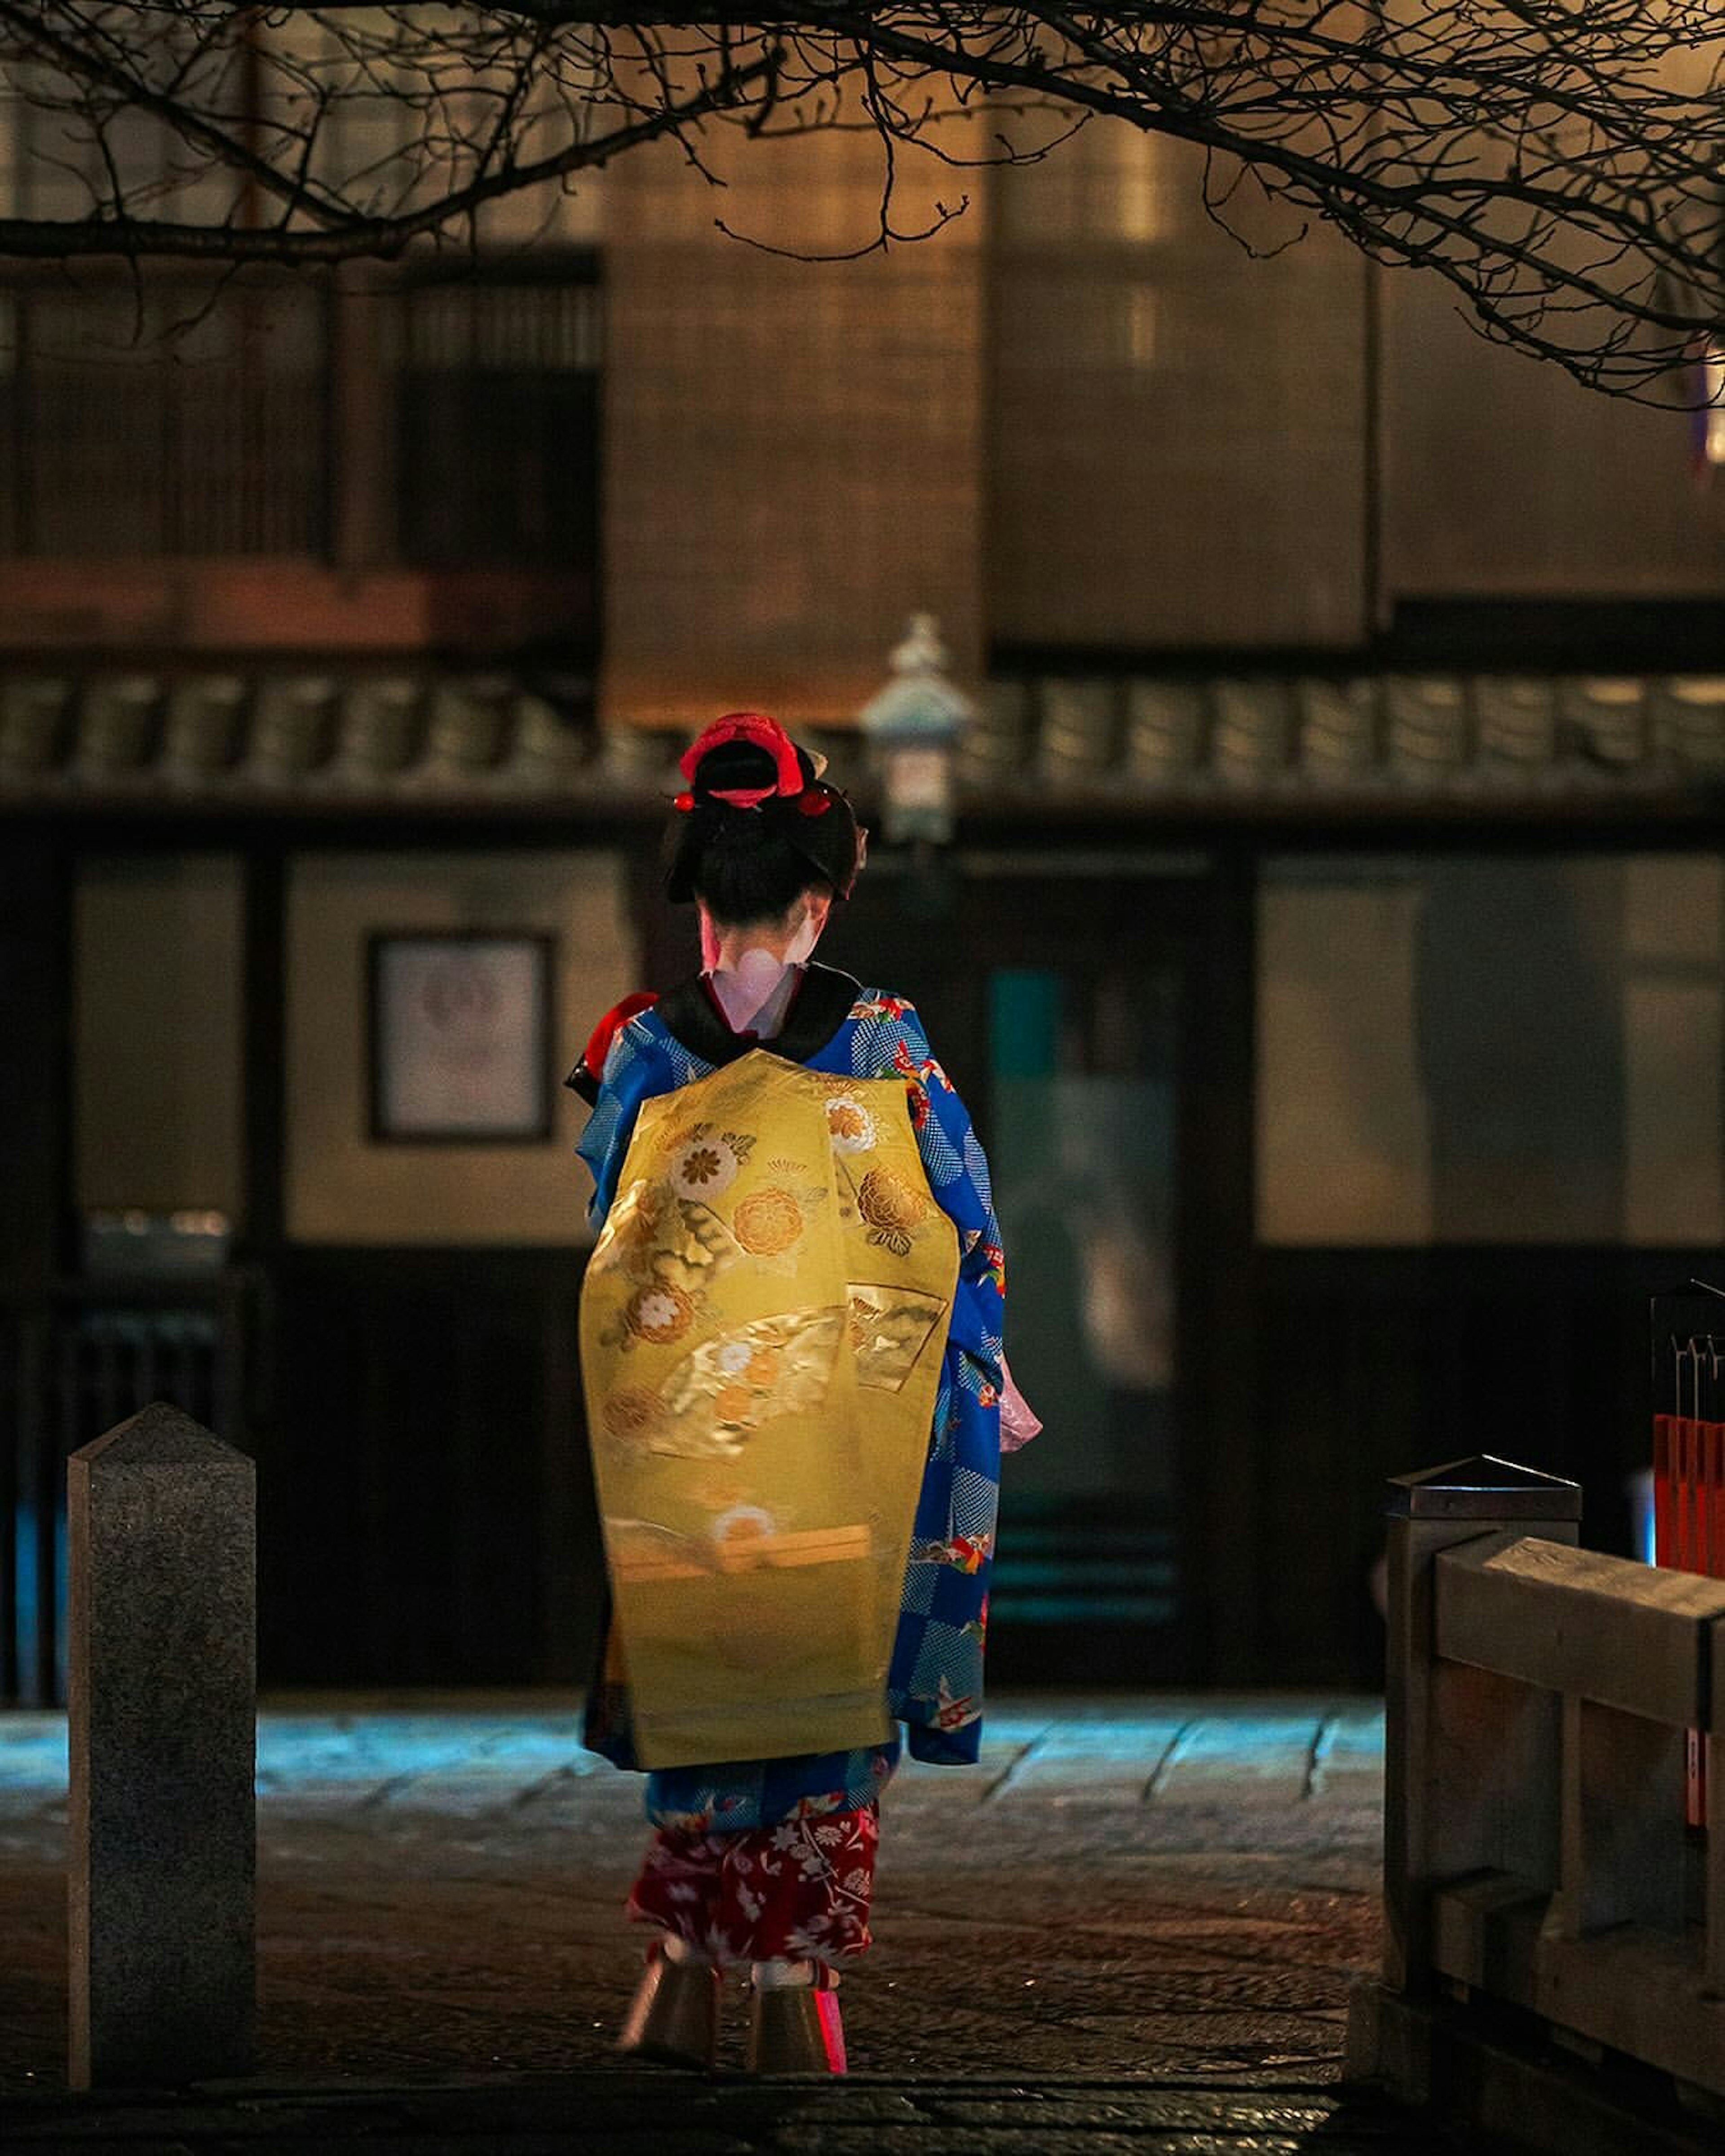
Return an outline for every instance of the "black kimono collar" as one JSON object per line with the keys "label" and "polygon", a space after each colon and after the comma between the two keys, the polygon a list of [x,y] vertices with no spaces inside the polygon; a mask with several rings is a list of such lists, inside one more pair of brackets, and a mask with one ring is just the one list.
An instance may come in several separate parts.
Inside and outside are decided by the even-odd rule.
{"label": "black kimono collar", "polygon": [[655,1007],[655,1014],[680,1045],[708,1063],[721,1067],[759,1046],[792,1062],[804,1064],[831,1042],[862,992],[859,982],[839,969],[813,963],[804,969],[778,1034],[763,1042],[753,1031],[732,1032],[703,976],[687,982],[665,994]]}

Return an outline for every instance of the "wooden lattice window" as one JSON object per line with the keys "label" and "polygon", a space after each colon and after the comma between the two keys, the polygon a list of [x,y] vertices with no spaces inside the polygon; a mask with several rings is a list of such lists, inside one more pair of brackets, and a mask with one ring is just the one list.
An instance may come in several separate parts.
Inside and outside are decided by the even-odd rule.
{"label": "wooden lattice window", "polygon": [[13,557],[129,557],[321,555],[326,548],[329,514],[328,297],[319,285],[201,287],[187,280],[148,278],[136,285],[105,280],[74,288],[22,284],[0,299],[0,552]]}
{"label": "wooden lattice window", "polygon": [[402,560],[432,567],[481,565],[559,568],[588,567],[597,560],[601,325],[598,289],[591,264],[562,264],[558,275],[529,281],[495,277],[421,286],[404,292],[395,394],[398,553]]}

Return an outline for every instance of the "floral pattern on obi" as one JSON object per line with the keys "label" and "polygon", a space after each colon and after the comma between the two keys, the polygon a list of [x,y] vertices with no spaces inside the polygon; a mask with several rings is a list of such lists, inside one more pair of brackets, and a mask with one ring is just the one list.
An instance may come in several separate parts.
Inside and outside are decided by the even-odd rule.
{"label": "floral pattern on obi", "polygon": [[741,1246],[754,1256],[773,1257],[787,1254],[802,1240],[807,1224],[808,1194],[801,1197],[776,1184],[750,1194],[736,1207],[732,1229]]}
{"label": "floral pattern on obi", "polygon": [[668,1165],[669,1183],[678,1197],[688,1201],[707,1202],[721,1194],[734,1181],[742,1163],[735,1137],[692,1137],[680,1147]]}
{"label": "floral pattern on obi", "polygon": [[593,1253],[592,1265],[617,1274],[632,1287],[608,1327],[607,1342],[627,1351],[638,1343],[662,1347],[673,1344],[688,1332],[706,1305],[710,1290],[742,1255],[730,1226],[708,1204],[680,1195],[678,1177],[639,1176],[620,1193]]}
{"label": "floral pattern on obi", "polygon": [[901,1256],[909,1254],[916,1231],[929,1220],[935,1210],[928,1196],[906,1177],[891,1168],[871,1168],[864,1177],[856,1192],[856,1211],[868,1226],[870,1242]]}
{"label": "floral pattern on obi", "polygon": [[675,1368],[660,1389],[665,1413],[649,1443],[655,1452],[685,1458],[737,1458],[757,1429],[776,1416],[804,1411],[820,1404],[830,1386],[845,1322],[843,1313],[829,1308],[793,1312],[757,1320],[698,1347]]}
{"label": "floral pattern on obi", "polygon": [[872,1114],[851,1092],[840,1091],[831,1094],[827,1103],[828,1124],[833,1149],[838,1153],[847,1154],[868,1150],[877,1142],[877,1128]]}

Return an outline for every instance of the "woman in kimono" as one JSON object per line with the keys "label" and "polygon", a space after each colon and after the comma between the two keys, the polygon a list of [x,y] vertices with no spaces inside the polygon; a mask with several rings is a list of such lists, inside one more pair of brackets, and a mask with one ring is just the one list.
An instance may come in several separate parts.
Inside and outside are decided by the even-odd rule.
{"label": "woman in kimono", "polygon": [[[685,782],[668,836],[668,896],[700,907],[705,971],[661,998],[632,998],[600,1024],[572,1082],[594,1102],[579,1150],[595,1178],[596,1268],[621,1240],[651,1238],[650,1188],[631,1139],[682,1108],[651,1103],[732,1068],[753,1049],[819,1075],[834,1158],[873,1140],[880,1101],[904,1101],[903,1158],[919,1189],[885,1172],[850,1182],[845,1218],[870,1217],[870,1241],[901,1250],[919,1206],[947,1241],[945,1340],[927,1335],[927,1394],[908,1461],[906,1559],[886,1584],[886,1695],[866,1718],[879,1740],[832,1748],[655,1767],[646,1792],[653,1834],[627,1909],[657,1929],[621,2047],[685,2064],[711,2065],[715,2055],[721,1968],[747,1964],[752,1977],[749,2062],[753,2071],[845,2071],[835,1966],[867,1948],[880,1798],[901,1754],[900,1724],[915,1759],[963,1766],[978,1758],[984,1635],[1000,1450],[1004,1262],[983,1149],[909,1003],[810,962],[833,903],[848,899],[865,848],[850,804],[771,719],[739,713],[710,726],[681,759]],[[642,1520],[616,1522],[601,1462],[608,1436],[629,1438],[658,1399],[614,1374],[640,1367],[621,1358],[682,1321],[683,1291],[650,1274],[629,1305],[635,1339],[592,1331],[583,1301],[583,1358],[620,1641],[613,1636],[588,1707],[587,1743],[619,1765],[641,1766],[647,1685],[630,1701],[631,1640],[619,1557],[625,1532],[664,1533]],[[735,1173],[755,1142],[729,1130],[675,1155],[670,1181]],[[755,1247],[773,1248],[773,1191],[754,1198]],[[715,1532],[752,1532],[758,1506],[738,1505]],[[788,1306],[809,1293],[799,1260],[783,1285]],[[721,1466],[710,1476],[715,1507],[730,1495]],[[860,1337],[853,1286],[849,1337]]]}

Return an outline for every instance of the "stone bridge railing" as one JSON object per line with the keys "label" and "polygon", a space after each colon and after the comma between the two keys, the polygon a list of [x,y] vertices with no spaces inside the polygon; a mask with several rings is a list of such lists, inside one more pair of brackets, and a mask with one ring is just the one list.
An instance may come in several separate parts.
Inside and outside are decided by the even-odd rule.
{"label": "stone bridge railing", "polygon": [[1578,1486],[1487,1458],[1398,1480],[1390,1510],[1385,1843],[1386,1951],[1383,1980],[1356,1992],[1349,2032],[1350,2070],[1420,2102],[1444,2098],[1460,2050],[1549,2041],[1598,2067],[1630,2061],[1656,2072],[1674,2111],[1725,2112],[1725,1820],[1698,1843],[1685,1825],[1685,1732],[1702,1732],[1715,1789],[1725,1791],[1725,1583],[1580,1550]]}

